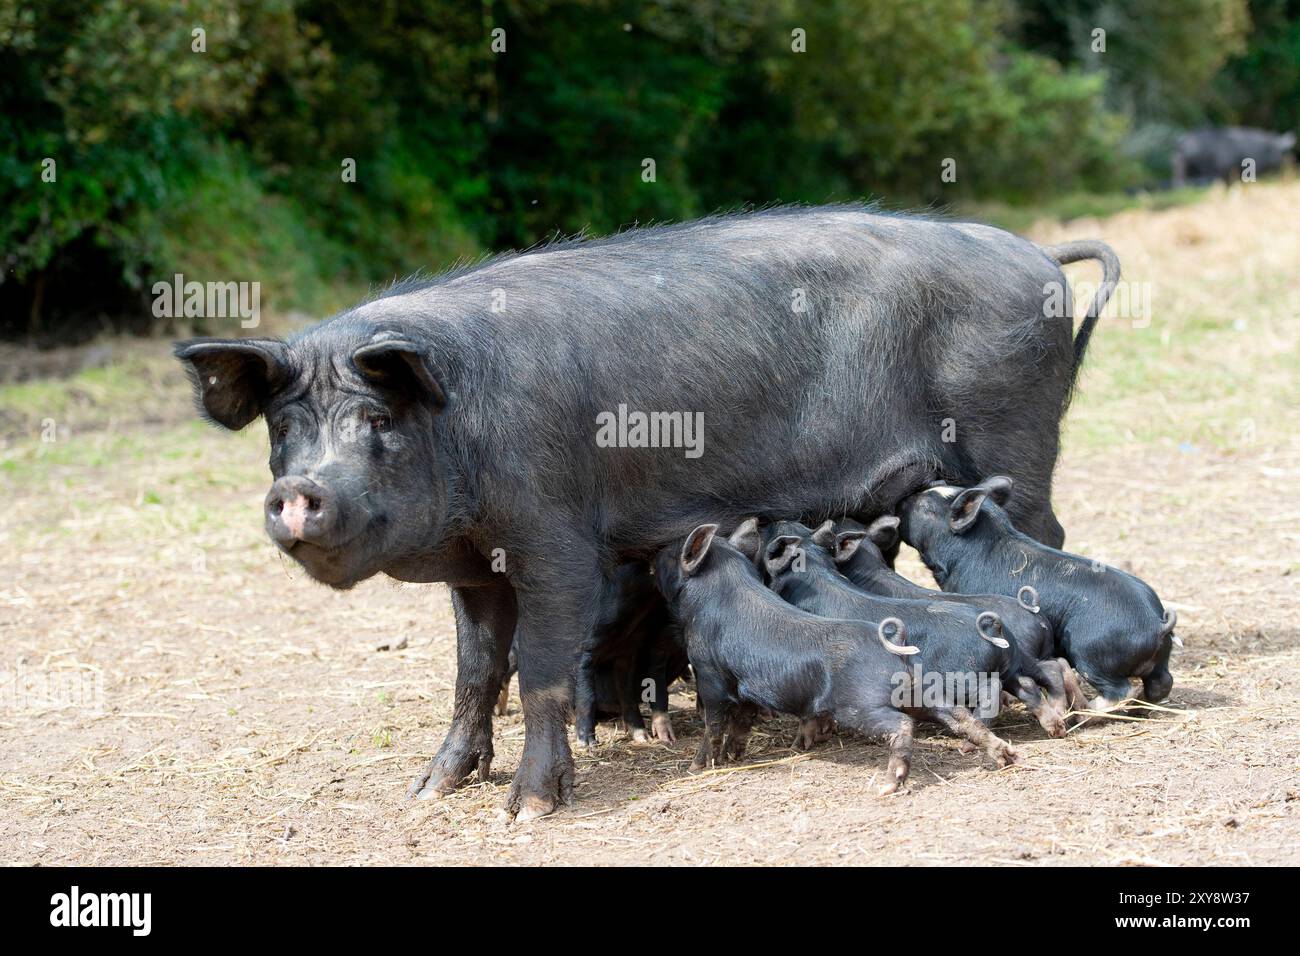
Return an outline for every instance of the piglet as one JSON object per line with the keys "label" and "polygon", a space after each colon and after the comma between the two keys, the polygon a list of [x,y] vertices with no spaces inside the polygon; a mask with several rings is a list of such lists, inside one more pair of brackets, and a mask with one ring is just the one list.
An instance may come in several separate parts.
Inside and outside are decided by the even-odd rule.
{"label": "piglet", "polygon": [[1003,507],[1012,493],[1012,479],[996,475],[971,488],[933,487],[910,497],[902,503],[900,530],[905,541],[917,549],[943,590],[964,593],[995,593],[1026,596],[1035,601],[1054,629],[1058,651],[1100,692],[1091,705],[1094,710],[1107,710],[1130,697],[1130,678],[1142,679],[1141,699],[1154,703],[1167,697],[1174,681],[1167,666],[1175,637],[1176,614],[1164,608],[1152,588],[1131,574],[1044,545],[1016,529]]}
{"label": "piglet", "polygon": [[[867,736],[887,738],[891,750],[882,795],[896,791],[908,777],[913,747],[914,720],[893,702],[899,676],[918,649],[900,644],[907,637],[899,621],[866,622],[822,618],[794,608],[765,587],[754,563],[761,543],[756,521],[750,518],[727,539],[719,535],[716,523],[698,526],[679,547],[666,548],[656,558],[656,578],[680,626],[695,676],[706,728],[692,769],[741,754],[754,716],[762,710],[791,714],[824,727],[831,720]],[[954,708],[948,723],[956,731],[982,739],[985,729],[965,708]]]}
{"label": "piglet", "polygon": [[[668,711],[669,700],[668,687],[687,672],[686,655],[672,630],[666,605],[645,565],[628,563],[616,568],[589,646],[580,658],[575,691],[575,724],[579,743],[589,748],[595,745],[598,719],[621,718],[634,743],[649,743],[651,732],[656,740],[670,744],[676,741]],[[649,703],[652,717],[651,729],[648,733],[640,708],[643,702]]]}
{"label": "piglet", "polygon": [[[895,616],[904,623],[911,643],[919,647],[917,682],[930,685],[932,700],[912,701],[909,713],[949,724],[946,714],[956,705],[973,708],[978,715],[989,718],[996,715],[1002,687],[1021,700],[1051,737],[1065,737],[1063,694],[1060,707],[1051,701],[1052,682],[1037,660],[1021,653],[1017,644],[1005,638],[1001,620],[992,610],[950,599],[947,594],[931,592],[922,600],[878,595],[860,589],[837,571],[833,555],[814,540],[814,532],[799,522],[781,521],[772,526],[763,562],[771,590],[804,611],[828,617],[874,620]],[[1015,760],[1015,752],[1004,742],[990,732],[981,739],[989,755],[1001,764]],[[1046,701],[1041,689],[1050,691]]]}
{"label": "piglet", "polygon": [[1086,705],[1066,661],[1057,659],[1054,636],[1047,618],[1036,610],[1031,590],[1015,598],[999,594],[969,595],[936,591],[913,582],[893,570],[885,555],[896,549],[899,539],[897,516],[887,515],[877,519],[867,526],[851,519],[843,519],[835,525],[828,521],[813,531],[813,540],[831,553],[839,572],[856,586],[869,593],[886,597],[919,600],[943,599],[965,604],[978,612],[991,611],[999,616],[1005,633],[1017,646],[1021,654],[1038,662],[1048,683],[1045,688],[1051,705],[1061,713]]}

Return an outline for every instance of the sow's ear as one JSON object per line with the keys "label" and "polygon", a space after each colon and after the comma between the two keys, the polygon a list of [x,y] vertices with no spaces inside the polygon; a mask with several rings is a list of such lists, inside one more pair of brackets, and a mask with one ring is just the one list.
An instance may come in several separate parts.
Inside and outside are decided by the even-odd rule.
{"label": "sow's ear", "polygon": [[755,516],[745,520],[730,536],[728,541],[752,562],[756,561],[761,545],[761,536],[758,529],[758,520]]}
{"label": "sow's ear", "polygon": [[400,393],[412,398],[429,402],[435,410],[441,411],[447,403],[446,392],[439,377],[423,351],[411,341],[398,338],[388,338],[359,347],[352,355],[353,364],[362,375],[381,388]]}
{"label": "sow's ear", "polygon": [[684,542],[680,559],[681,570],[686,575],[693,575],[699,568],[706,557],[719,527],[717,524],[705,524],[694,529]]}
{"label": "sow's ear", "polygon": [[184,363],[195,389],[196,403],[205,417],[231,430],[239,430],[261,415],[270,396],[287,381],[290,375],[287,347],[281,341],[269,339],[192,339],[175,344],[173,353]]}

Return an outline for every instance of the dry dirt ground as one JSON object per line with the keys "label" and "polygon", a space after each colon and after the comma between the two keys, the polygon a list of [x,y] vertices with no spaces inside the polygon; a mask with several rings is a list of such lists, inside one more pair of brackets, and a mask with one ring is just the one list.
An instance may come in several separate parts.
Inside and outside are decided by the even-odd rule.
{"label": "dry dirt ground", "polygon": [[920,739],[910,787],[890,799],[875,796],[884,760],[881,747],[845,736],[806,756],[789,751],[790,720],[762,725],[743,764],[694,775],[686,770],[701,729],[688,687],[673,694],[677,746],[636,747],[608,725],[595,752],[577,755],[576,804],[550,818],[514,826],[500,812],[524,735],[517,694],[497,726],[493,778],[438,801],[406,803],[405,789],[439,743],[451,716],[455,636],[445,589],[372,580],[345,594],[327,591],[277,556],[259,529],[266,439],[259,426],[235,437],[190,422],[182,384],[157,344],[111,344],[106,367],[0,390],[0,680],[0,836],[0,861],[23,864],[665,864],[842,863],[1293,864],[1299,861],[1300,599],[1300,442],[1291,419],[1300,408],[1296,366],[1300,318],[1300,184],[1277,184],[1212,194],[1193,207],[1036,228],[1037,239],[1100,235],[1115,244],[1131,277],[1152,287],[1151,320],[1104,319],[1070,421],[1055,494],[1070,548],[1134,570],[1178,608],[1186,649],[1176,652],[1170,708],[1138,721],[1107,721],[1050,741],[1017,708],[996,725],[1023,753],[1023,763],[997,772],[932,730]]}

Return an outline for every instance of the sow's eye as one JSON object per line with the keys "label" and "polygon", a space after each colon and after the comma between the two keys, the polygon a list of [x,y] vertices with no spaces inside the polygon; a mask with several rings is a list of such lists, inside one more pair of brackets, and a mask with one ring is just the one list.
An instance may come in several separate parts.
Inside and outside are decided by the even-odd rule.
{"label": "sow's eye", "polygon": [[288,436],[289,430],[289,426],[288,422],[281,422],[273,427],[273,435],[276,441],[282,441]]}
{"label": "sow's eye", "polygon": [[382,414],[372,414],[368,416],[368,420],[370,427],[373,432],[386,432],[390,430],[392,426],[392,421],[390,416]]}

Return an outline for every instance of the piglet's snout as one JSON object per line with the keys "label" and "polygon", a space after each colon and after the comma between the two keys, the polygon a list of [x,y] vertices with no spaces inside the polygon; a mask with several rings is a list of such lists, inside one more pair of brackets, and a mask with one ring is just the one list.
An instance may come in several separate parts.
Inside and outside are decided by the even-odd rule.
{"label": "piglet's snout", "polygon": [[300,541],[316,544],[325,543],[335,531],[338,521],[338,515],[334,497],[328,488],[304,476],[288,476],[278,479],[273,485],[265,501],[267,530],[273,540],[287,548]]}

